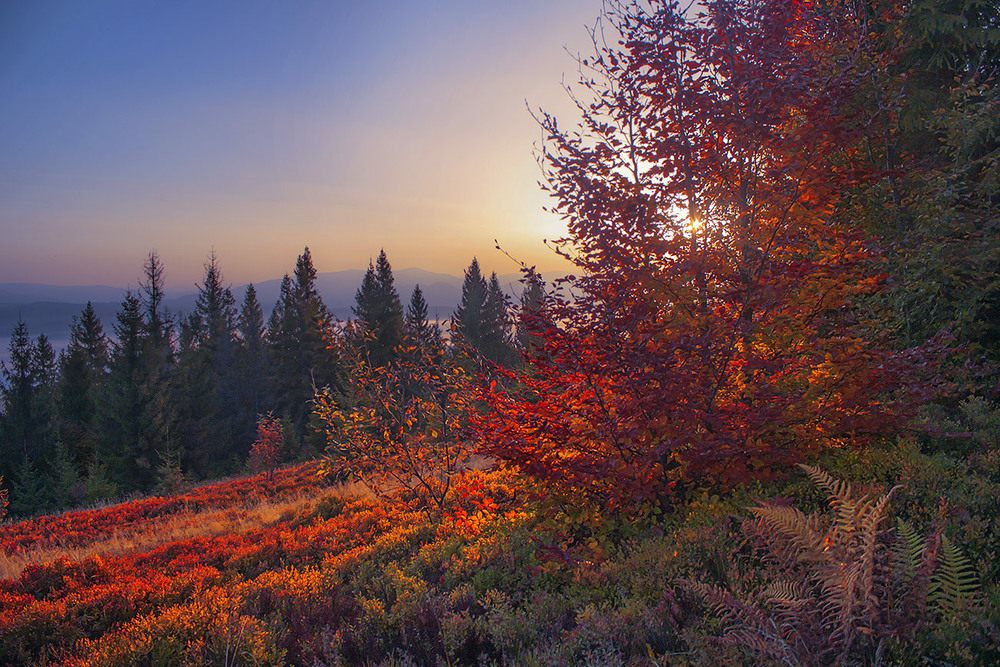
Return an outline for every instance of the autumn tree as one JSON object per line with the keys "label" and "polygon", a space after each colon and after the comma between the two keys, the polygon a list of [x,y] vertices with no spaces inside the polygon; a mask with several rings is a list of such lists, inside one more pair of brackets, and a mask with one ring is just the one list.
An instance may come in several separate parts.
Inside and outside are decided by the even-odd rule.
{"label": "autumn tree", "polygon": [[548,139],[541,158],[555,211],[567,222],[569,234],[560,249],[577,266],[579,275],[549,301],[553,323],[543,335],[548,358],[515,385],[529,393],[483,391],[491,409],[478,420],[479,431],[490,451],[545,479],[614,503],[661,498],[706,478],[723,484],[784,470],[828,447],[850,444],[899,426],[907,407],[884,393],[890,386],[919,387],[902,379],[907,360],[866,339],[855,305],[881,284],[870,246],[856,225],[835,215],[841,193],[870,177],[855,160],[859,136],[851,94],[866,80],[864,19],[850,5],[816,6],[778,0],[720,0],[698,13],[675,2],[611,3],[594,38],[595,55],[581,60],[580,127],[567,131],[543,111],[537,117]]}
{"label": "autumn tree", "polygon": [[374,365],[364,350],[354,347],[355,354],[349,367],[350,389],[348,405],[342,405],[328,390],[316,396],[316,413],[324,425],[328,443],[323,469],[327,476],[337,479],[356,478],[378,494],[403,487],[420,496],[429,515],[441,511],[451,491],[454,477],[463,470],[471,455],[464,431],[472,395],[466,374],[461,368],[415,349],[390,363]]}
{"label": "autumn tree", "polygon": [[251,447],[249,458],[249,464],[254,473],[260,473],[265,472],[268,480],[272,480],[274,471],[280,462],[284,441],[284,435],[281,421],[271,413],[258,415],[257,424],[257,435]]}

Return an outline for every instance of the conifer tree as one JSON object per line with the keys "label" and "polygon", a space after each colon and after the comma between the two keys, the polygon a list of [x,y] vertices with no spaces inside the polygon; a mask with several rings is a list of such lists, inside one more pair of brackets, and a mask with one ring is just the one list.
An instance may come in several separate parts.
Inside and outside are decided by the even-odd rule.
{"label": "conifer tree", "polygon": [[156,450],[163,443],[162,424],[157,418],[157,396],[151,359],[148,329],[142,315],[142,306],[136,294],[129,290],[124,298],[113,327],[115,335],[108,366],[108,372],[98,401],[96,425],[98,433],[97,450],[88,470],[99,464],[106,471],[113,471],[114,481],[129,489],[147,489],[151,483]]}
{"label": "conifer tree", "polygon": [[57,414],[56,399],[57,365],[54,350],[46,335],[41,333],[36,340],[34,349],[32,375],[35,388],[35,417],[34,422],[37,456],[41,459],[49,460],[54,452]]}
{"label": "conifer tree", "polygon": [[4,476],[11,480],[11,474],[29,450],[33,438],[34,404],[34,386],[32,374],[32,360],[34,356],[34,344],[29,337],[27,325],[20,319],[11,335],[8,348],[8,360],[0,363],[0,397],[2,401],[4,418],[2,431]]}
{"label": "conifer tree", "polygon": [[453,315],[454,337],[456,343],[478,351],[481,347],[485,332],[484,323],[488,286],[482,275],[477,259],[473,258],[471,264],[465,271],[460,305]]}
{"label": "conifer tree", "polygon": [[56,444],[49,477],[49,490],[50,506],[55,509],[64,509],[76,504],[82,499],[82,488],[79,482],[79,473],[71,450],[60,440]]}
{"label": "conifer tree", "polygon": [[183,332],[186,347],[182,351],[174,384],[177,395],[179,436],[185,447],[186,467],[203,475],[219,474],[229,470],[237,451],[234,432],[236,428],[237,380],[234,365],[236,346],[236,317],[235,300],[229,287],[225,285],[220,263],[213,250],[205,267],[205,278],[199,286],[195,309]]}
{"label": "conifer tree", "polygon": [[524,280],[525,285],[521,295],[515,326],[516,341],[518,349],[530,359],[538,357],[544,344],[538,337],[545,330],[544,309],[545,294],[544,285],[540,274],[531,269]]}
{"label": "conifer tree", "polygon": [[10,495],[10,507],[12,516],[27,517],[42,514],[49,509],[49,500],[45,491],[44,481],[31,456],[25,454],[22,458]]}
{"label": "conifer tree", "polygon": [[453,315],[456,342],[465,350],[466,354],[476,354],[495,364],[508,365],[513,359],[512,335],[507,301],[495,271],[488,282],[482,275],[478,261],[474,258],[465,273],[460,306]]}
{"label": "conifer tree", "polygon": [[406,336],[409,344],[417,347],[424,352],[429,352],[439,349],[442,343],[440,330],[436,323],[431,323],[428,319],[428,308],[419,284],[414,287],[405,315],[404,326]]}
{"label": "conifer tree", "polygon": [[51,454],[50,449],[54,439],[55,399],[55,354],[46,336],[40,335],[35,342],[29,338],[27,326],[20,320],[11,335],[8,362],[0,362],[0,402],[4,416],[0,438],[2,444],[1,473],[8,475],[26,457],[34,461],[43,460]]}
{"label": "conifer tree", "polygon": [[287,274],[283,279],[279,299],[269,320],[267,338],[270,396],[270,405],[279,416],[290,424],[296,441],[308,440],[311,447],[319,442],[310,435],[315,431],[308,426],[315,389],[329,386],[336,391],[340,390],[340,368],[336,353],[327,348],[326,333],[331,317],[317,290],[315,282],[317,273],[307,246],[296,262],[294,282]]}
{"label": "conifer tree", "polygon": [[71,323],[68,347],[60,354],[58,390],[59,429],[60,437],[78,470],[83,470],[94,453],[94,419],[99,388],[105,374],[108,361],[108,343],[101,323],[89,301],[79,318],[74,317]]}
{"label": "conifer tree", "polygon": [[501,287],[497,274],[493,272],[487,287],[486,299],[483,314],[483,335],[480,350],[487,359],[498,365],[509,365],[513,359],[513,345],[508,300]]}
{"label": "conifer tree", "polygon": [[140,282],[139,293],[139,298],[143,308],[151,349],[164,356],[164,360],[167,364],[172,361],[172,350],[173,325],[169,315],[163,306],[163,301],[165,297],[164,284],[164,267],[156,252],[151,250],[143,267],[144,279]]}
{"label": "conifer tree", "polygon": [[356,304],[354,311],[357,322],[357,332],[369,363],[375,366],[383,366],[397,358],[397,348],[402,344],[403,330],[403,318],[402,309],[394,283],[391,266],[383,248],[374,264],[370,263],[369,268],[356,295]]}
{"label": "conifer tree", "polygon": [[241,373],[241,396],[246,408],[254,415],[260,413],[264,392],[264,371],[265,333],[263,312],[258,300],[255,287],[251,282],[247,287],[237,322],[239,368]]}

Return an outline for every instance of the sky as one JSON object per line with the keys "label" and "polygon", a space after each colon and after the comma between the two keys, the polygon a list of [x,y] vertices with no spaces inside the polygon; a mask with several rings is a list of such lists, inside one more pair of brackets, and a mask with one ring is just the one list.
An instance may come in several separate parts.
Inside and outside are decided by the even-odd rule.
{"label": "sky", "polygon": [[573,53],[590,53],[588,31],[599,15],[602,0],[474,0],[284,1],[4,0],[0,4],[0,282],[135,286],[148,251],[155,250],[165,265],[167,287],[192,286],[203,277],[206,258],[214,248],[228,283],[263,281],[290,272],[299,253],[308,244],[319,272],[361,268],[384,247],[393,265],[460,274],[475,254],[487,270],[514,272],[517,266],[494,249],[495,238],[509,254],[546,272],[566,267],[542,241],[564,235],[564,223],[542,209],[548,202],[537,183],[541,175],[534,152],[544,138],[528,107],[555,112],[563,125],[576,123],[577,113],[562,87],[577,77]]}

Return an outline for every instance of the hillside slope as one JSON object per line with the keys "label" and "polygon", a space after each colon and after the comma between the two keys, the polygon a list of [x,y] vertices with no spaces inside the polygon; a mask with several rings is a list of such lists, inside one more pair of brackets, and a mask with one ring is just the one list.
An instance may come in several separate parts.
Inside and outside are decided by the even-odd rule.
{"label": "hillside slope", "polygon": [[[781,571],[762,558],[740,527],[750,496],[741,490],[727,498],[700,492],[665,518],[639,512],[617,518],[559,500],[512,471],[470,471],[457,479],[453,497],[443,516],[426,513],[417,497],[395,494],[376,499],[361,485],[331,486],[319,481],[315,462],[280,470],[270,482],[261,475],[208,485],[171,498],[153,498],[0,526],[4,579],[0,579],[0,665],[124,666],[129,665],[626,665],[813,664],[782,660],[829,650],[823,625],[785,625],[782,637],[809,628],[821,633],[800,647],[775,643],[725,604],[757,605]],[[957,664],[987,664],[997,653],[996,582],[988,577],[997,567],[995,500],[996,455],[973,465],[903,450],[865,452],[860,460],[832,464],[878,475],[908,476],[910,489],[899,491],[899,512],[918,518],[933,496],[965,506],[963,541],[986,585],[973,604],[892,632],[904,632],[878,651],[893,656],[893,664],[925,664],[927,658]],[[730,602],[705,606],[696,592],[716,585],[731,588]],[[800,494],[802,481],[780,490]],[[849,655],[865,658],[861,643]],[[754,612],[770,618],[767,605]]]}

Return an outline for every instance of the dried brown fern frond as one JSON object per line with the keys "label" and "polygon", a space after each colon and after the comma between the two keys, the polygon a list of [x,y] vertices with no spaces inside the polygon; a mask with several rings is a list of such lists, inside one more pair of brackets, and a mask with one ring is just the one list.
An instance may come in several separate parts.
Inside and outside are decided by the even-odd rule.
{"label": "dried brown fern frond", "polygon": [[918,626],[939,616],[948,617],[973,603],[978,585],[974,568],[955,545],[939,533],[926,540],[905,522],[898,521],[894,532],[884,526],[892,500],[901,487],[897,486],[884,493],[858,494],[856,490],[817,468],[802,466],[815,484],[827,492],[830,512],[807,514],[791,506],[764,502],[748,509],[752,518],[744,522],[744,533],[764,556],[755,553],[753,581],[764,581],[754,590],[732,592],[718,587],[700,589],[705,600],[714,600],[712,608],[727,626],[725,641],[739,644],[766,659],[799,664],[855,664],[882,660],[887,644],[913,634]]}
{"label": "dried brown fern frond", "polygon": [[768,613],[753,601],[742,600],[732,594],[729,590],[716,585],[692,580],[683,580],[681,584],[706,602],[714,615],[725,623],[726,627],[722,642],[748,651],[762,658],[795,667],[808,664],[800,659],[804,642],[794,624],[783,622]]}
{"label": "dried brown fern frond", "polygon": [[766,529],[776,532],[791,543],[796,550],[798,559],[808,561],[823,561],[828,538],[816,515],[807,515],[795,507],[763,504],[748,509]]}
{"label": "dried brown fern frond", "polygon": [[818,487],[827,493],[832,506],[834,502],[842,504],[850,501],[852,497],[852,488],[850,484],[844,481],[839,480],[822,470],[816,467],[803,464],[798,464],[799,468],[806,472],[812,482]]}

